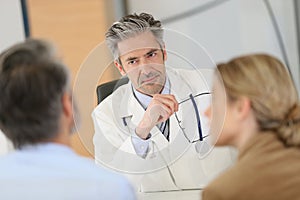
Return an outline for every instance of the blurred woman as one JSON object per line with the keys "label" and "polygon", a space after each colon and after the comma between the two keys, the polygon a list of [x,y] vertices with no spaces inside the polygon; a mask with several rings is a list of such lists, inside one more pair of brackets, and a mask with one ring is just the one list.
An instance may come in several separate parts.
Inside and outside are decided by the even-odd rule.
{"label": "blurred woman", "polygon": [[217,146],[230,145],[236,147],[239,151],[239,156],[236,164],[231,168],[208,185],[204,190],[202,194],[202,200],[226,199],[245,200],[251,199],[276,200],[300,199],[300,120],[300,106],[297,92],[292,80],[286,68],[280,61],[273,57],[268,55],[250,55],[234,59],[227,63],[218,65],[214,81],[212,106],[206,111],[206,115],[211,118],[211,134]]}

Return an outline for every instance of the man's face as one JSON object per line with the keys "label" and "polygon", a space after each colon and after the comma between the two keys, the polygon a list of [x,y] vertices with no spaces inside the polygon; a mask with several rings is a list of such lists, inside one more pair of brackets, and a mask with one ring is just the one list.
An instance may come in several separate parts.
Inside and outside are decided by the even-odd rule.
{"label": "man's face", "polygon": [[165,68],[164,63],[166,57],[166,53],[165,49],[162,49],[151,32],[145,32],[133,37],[125,40],[118,43],[118,46],[120,54],[119,58],[122,63],[115,62],[116,65],[121,73],[122,75],[127,74],[132,83],[136,90],[140,92],[148,95],[152,95],[160,93],[164,86],[166,78],[166,72]]}

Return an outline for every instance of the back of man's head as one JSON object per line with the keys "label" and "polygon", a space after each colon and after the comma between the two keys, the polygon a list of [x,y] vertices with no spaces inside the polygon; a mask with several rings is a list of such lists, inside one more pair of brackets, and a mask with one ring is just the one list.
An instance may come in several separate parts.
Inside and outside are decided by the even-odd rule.
{"label": "back of man's head", "polygon": [[58,62],[53,50],[49,44],[40,40],[27,40],[8,49],[0,55],[0,128],[4,133],[13,143],[15,147],[19,149],[26,145],[32,145],[55,138],[59,132],[60,126],[60,121],[63,110],[62,101],[62,96],[69,88],[69,75],[65,66]]}

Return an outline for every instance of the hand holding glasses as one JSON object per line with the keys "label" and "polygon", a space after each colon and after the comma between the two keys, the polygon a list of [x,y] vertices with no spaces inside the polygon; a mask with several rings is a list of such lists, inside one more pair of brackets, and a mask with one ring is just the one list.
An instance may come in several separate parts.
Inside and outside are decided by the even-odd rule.
{"label": "hand holding glasses", "polygon": [[193,106],[194,113],[197,121],[197,126],[199,137],[199,139],[195,140],[190,140],[188,137],[186,131],[185,133],[185,128],[181,125],[182,121],[183,120],[179,120],[177,113],[175,111],[175,117],[178,124],[183,134],[189,143],[196,143],[195,146],[195,151],[201,155],[207,154],[206,153],[210,150],[210,146],[204,139],[210,135],[203,135],[201,124],[200,117],[197,104],[196,103],[195,98],[204,95],[208,95],[211,93],[207,92],[203,92],[193,96],[191,93],[189,96],[190,97],[178,103],[179,105],[189,101],[190,100]]}
{"label": "hand holding glasses", "polygon": [[174,112],[178,111],[178,104],[176,100],[174,95],[168,94],[158,94],[154,95],[150,103],[147,108],[145,113],[141,121],[138,125],[136,129],[136,134],[142,138],[147,138],[148,135],[150,131],[154,126],[158,124],[166,121]]}

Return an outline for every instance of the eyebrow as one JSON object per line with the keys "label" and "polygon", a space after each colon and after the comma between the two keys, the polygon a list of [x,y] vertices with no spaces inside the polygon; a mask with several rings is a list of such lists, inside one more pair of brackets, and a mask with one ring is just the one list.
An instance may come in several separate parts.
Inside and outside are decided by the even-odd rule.
{"label": "eyebrow", "polygon": [[130,57],[125,60],[126,62],[138,59],[138,57]]}
{"label": "eyebrow", "polygon": [[[145,54],[143,55],[146,56],[147,56],[152,53],[159,50],[160,49],[151,49]],[[125,60],[126,62],[138,59],[138,57],[129,57]]]}
{"label": "eyebrow", "polygon": [[147,56],[152,53],[158,51],[158,49],[151,49],[151,50],[147,52],[144,56]]}

